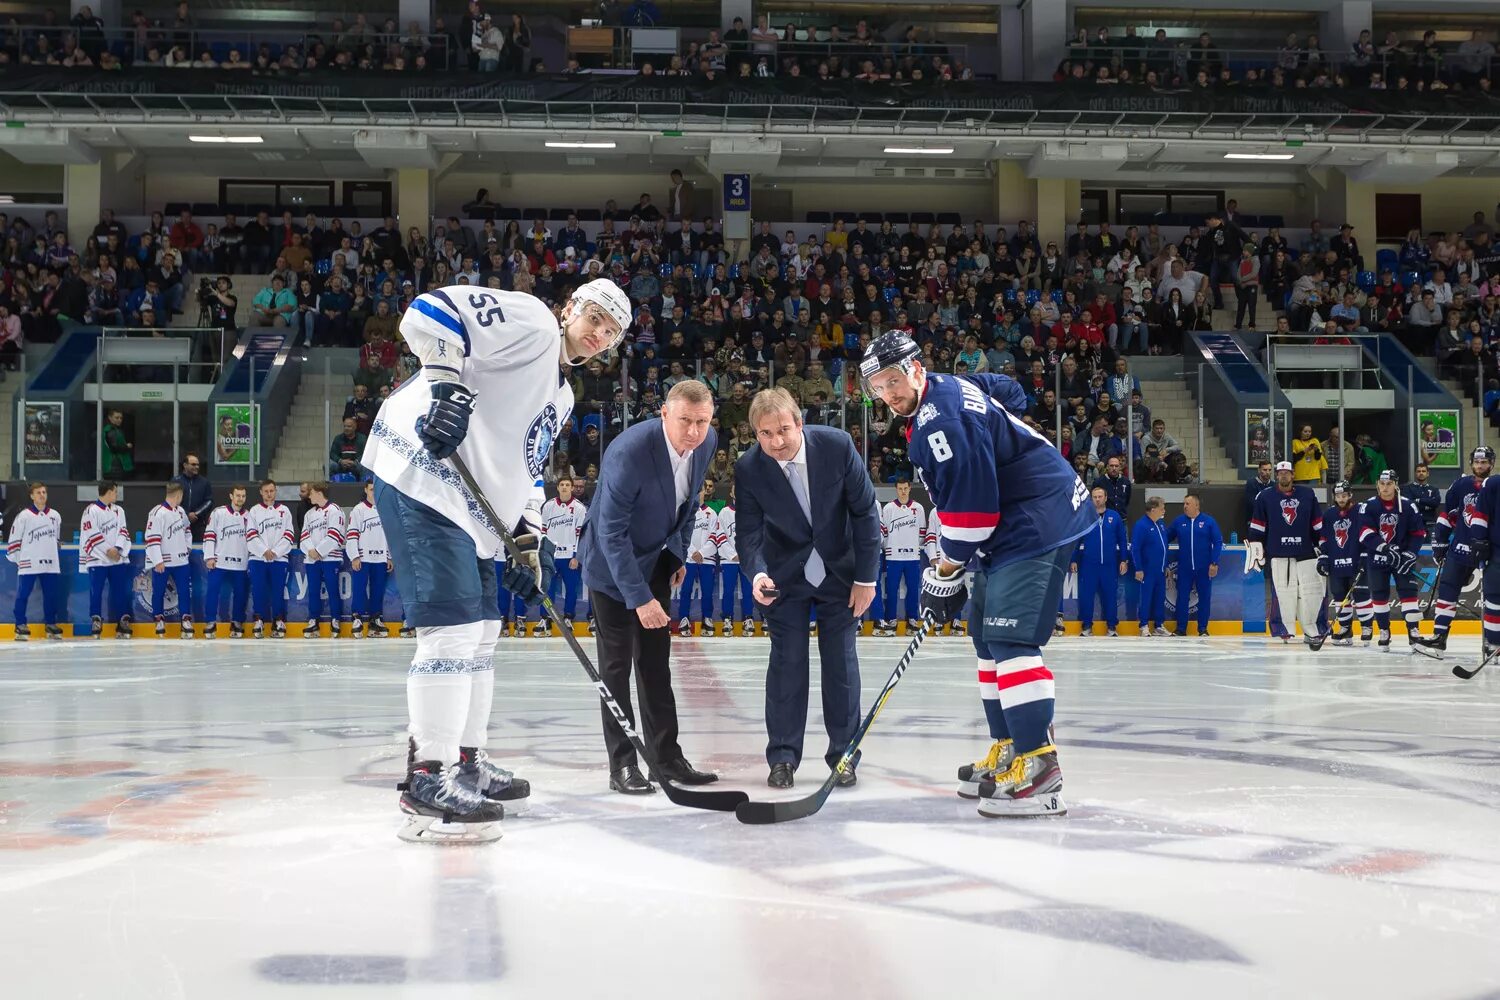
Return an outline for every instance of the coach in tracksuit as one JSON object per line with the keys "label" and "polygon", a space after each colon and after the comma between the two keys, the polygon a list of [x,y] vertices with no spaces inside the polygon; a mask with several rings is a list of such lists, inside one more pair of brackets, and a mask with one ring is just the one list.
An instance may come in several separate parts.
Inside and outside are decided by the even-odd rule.
{"label": "coach in tracksuit", "polygon": [[1197,618],[1199,636],[1206,636],[1211,615],[1212,581],[1218,572],[1218,564],[1224,545],[1222,534],[1215,520],[1202,512],[1199,497],[1190,494],[1184,499],[1183,511],[1168,528],[1168,539],[1176,545],[1173,561],[1176,575],[1176,635],[1186,636],[1190,594],[1195,588],[1198,595]]}
{"label": "coach in tracksuit", "polygon": [[1136,579],[1140,585],[1138,599],[1138,618],[1140,635],[1169,635],[1165,628],[1165,578],[1168,552],[1166,532],[1163,525],[1165,502],[1159,497],[1149,497],[1146,502],[1145,515],[1137,521],[1132,533],[1131,554]]}
{"label": "coach in tracksuit", "polygon": [[1127,570],[1131,551],[1123,518],[1108,506],[1108,493],[1102,486],[1096,485],[1091,491],[1091,499],[1100,519],[1079,541],[1070,569],[1078,574],[1078,611],[1082,636],[1092,635],[1096,600],[1101,605],[1110,636],[1116,636],[1118,627],[1119,579]]}

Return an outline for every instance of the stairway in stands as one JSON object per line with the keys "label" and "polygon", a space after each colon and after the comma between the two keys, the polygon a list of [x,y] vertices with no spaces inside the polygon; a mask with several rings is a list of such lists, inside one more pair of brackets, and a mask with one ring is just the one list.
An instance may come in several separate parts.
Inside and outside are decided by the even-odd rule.
{"label": "stairway in stands", "polygon": [[[340,433],[343,409],[352,384],[350,375],[339,367],[325,377],[321,364],[304,364],[303,374],[280,437],[270,468],[270,477],[281,483],[315,481],[327,478],[328,450],[333,436]],[[325,397],[330,400],[325,434]]]}
{"label": "stairway in stands", "polygon": [[16,400],[23,382],[19,372],[6,372],[0,383],[0,481],[12,479],[16,473],[16,449],[15,424]]}
{"label": "stairway in stands", "polygon": [[1184,382],[1179,378],[1169,380],[1141,379],[1142,399],[1152,412],[1152,418],[1165,420],[1168,433],[1178,440],[1191,465],[1198,465],[1201,482],[1215,484],[1238,483],[1246,477],[1233,464],[1232,459],[1210,424],[1205,425],[1205,454],[1201,466],[1198,451],[1198,411],[1196,401]]}

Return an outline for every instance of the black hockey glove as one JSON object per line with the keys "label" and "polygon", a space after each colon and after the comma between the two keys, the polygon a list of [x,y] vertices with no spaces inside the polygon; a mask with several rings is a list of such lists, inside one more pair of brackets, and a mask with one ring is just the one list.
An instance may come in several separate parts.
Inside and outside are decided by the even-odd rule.
{"label": "black hockey glove", "polygon": [[1319,575],[1327,578],[1330,574],[1330,562],[1327,554],[1318,554],[1316,569]]}
{"label": "black hockey glove", "polygon": [[539,603],[541,596],[549,591],[555,574],[554,545],[550,540],[532,533],[525,533],[515,536],[516,546],[521,550],[519,555],[510,552],[502,582],[504,587],[527,604]]}
{"label": "black hockey glove", "polygon": [[1476,565],[1483,565],[1489,563],[1491,556],[1491,541],[1487,538],[1476,538],[1470,542],[1471,552]]}
{"label": "black hockey glove", "polygon": [[456,382],[432,382],[431,391],[432,400],[427,414],[417,420],[416,430],[424,446],[436,459],[443,460],[453,455],[466,436],[471,415],[475,409],[476,401],[472,391],[462,383]]}
{"label": "black hockey glove", "polygon": [[1378,568],[1389,569],[1394,565],[1394,551],[1387,542],[1380,542],[1372,553],[1372,564]]}
{"label": "black hockey glove", "polygon": [[1439,563],[1443,562],[1447,557],[1449,546],[1449,542],[1434,542],[1432,545],[1432,553],[1435,561]]}
{"label": "black hockey glove", "polygon": [[959,620],[967,595],[962,568],[950,576],[942,576],[936,566],[929,566],[923,573],[920,600],[920,607],[924,617],[930,616],[937,625]]}
{"label": "black hockey glove", "polygon": [[1399,549],[1392,549],[1391,553],[1394,571],[1397,576],[1405,576],[1411,572],[1417,561],[1417,553]]}

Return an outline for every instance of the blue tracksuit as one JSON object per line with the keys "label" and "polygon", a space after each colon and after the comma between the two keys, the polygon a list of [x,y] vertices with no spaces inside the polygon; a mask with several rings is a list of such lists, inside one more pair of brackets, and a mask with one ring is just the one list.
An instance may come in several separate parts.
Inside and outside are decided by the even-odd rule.
{"label": "blue tracksuit", "polygon": [[1078,566],[1078,616],[1084,632],[1091,631],[1094,620],[1096,601],[1100,604],[1109,630],[1118,628],[1119,565],[1130,561],[1131,551],[1123,518],[1114,510],[1106,507],[1099,520],[1080,540],[1072,561]]}
{"label": "blue tracksuit", "polygon": [[[720,612],[723,618],[731,621],[752,620],[756,606],[753,597],[750,577],[741,573],[739,562],[725,562],[718,565],[722,588]],[[739,599],[736,606],[736,593]]]}
{"label": "blue tracksuit", "polygon": [[555,573],[548,595],[550,600],[556,605],[560,591],[564,598],[560,611],[565,619],[570,620],[574,617],[579,595],[582,590],[581,567],[571,567],[570,563],[574,561],[574,555],[558,557],[555,563]]}
{"label": "blue tracksuit", "polygon": [[907,560],[887,559],[885,566],[884,578],[885,584],[885,613],[894,618],[898,611],[898,597],[903,581],[905,586],[904,602],[905,616],[909,621],[918,619],[918,599],[921,588],[921,580],[924,564],[921,560]]}
{"label": "blue tracksuit", "polygon": [[1212,582],[1208,569],[1218,566],[1224,543],[1219,527],[1211,516],[1201,513],[1194,519],[1185,514],[1179,515],[1168,529],[1168,537],[1176,546],[1173,563],[1177,579],[1176,590],[1177,632],[1185,635],[1188,617],[1190,592],[1196,589],[1198,596],[1197,620],[1199,635],[1207,635],[1210,618]]}
{"label": "blue tracksuit", "polygon": [[1165,626],[1165,572],[1168,558],[1167,533],[1162,522],[1143,515],[1137,522],[1132,533],[1131,554],[1135,572],[1143,574],[1139,585],[1138,608],[1138,621],[1143,633],[1149,624]]}

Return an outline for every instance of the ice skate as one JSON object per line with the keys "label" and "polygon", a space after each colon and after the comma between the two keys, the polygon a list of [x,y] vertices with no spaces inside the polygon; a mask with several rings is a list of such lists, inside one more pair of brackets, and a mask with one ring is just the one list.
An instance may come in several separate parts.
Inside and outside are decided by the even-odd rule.
{"label": "ice skate", "polygon": [[218,638],[217,629],[217,623],[205,623],[204,640],[214,640]]}
{"label": "ice skate", "polygon": [[564,618],[563,626],[564,632],[568,635],[576,635],[574,620],[570,617]]}
{"label": "ice skate", "polygon": [[254,622],[253,629],[253,637],[258,640],[263,638],[265,634],[263,622],[259,619]]}
{"label": "ice skate", "polygon": [[1332,641],[1332,646],[1351,648],[1354,644],[1351,631],[1346,630],[1334,634]]}
{"label": "ice skate", "polygon": [[234,639],[243,639],[247,637],[246,626],[236,623],[231,623],[229,630],[229,638]]}
{"label": "ice skate", "polygon": [[735,633],[735,623],[731,620],[726,619],[720,624],[721,629],[720,633],[721,637],[733,637]]}
{"label": "ice skate", "polygon": [[54,624],[48,624],[45,628],[47,639],[55,641],[59,641],[64,639],[64,634],[61,626]]}
{"label": "ice skate", "polygon": [[506,813],[502,803],[489,801],[471,784],[463,779],[459,765],[447,767],[436,761],[414,763],[401,787],[400,809],[408,818],[396,835],[406,842],[459,843],[486,843],[499,839],[502,834],[500,822]]}
{"label": "ice skate", "polygon": [[160,618],[155,619],[155,626],[154,633],[157,638],[164,638],[166,634],[164,621]]}
{"label": "ice skate", "polygon": [[1153,637],[1172,637],[1173,633],[1160,626],[1157,626],[1149,631],[1149,635]]}
{"label": "ice skate", "polygon": [[274,625],[271,637],[275,639],[283,639],[287,635],[285,622],[281,620],[277,620]]}
{"label": "ice skate", "polygon": [[14,641],[21,642],[30,641],[29,626],[17,624],[15,627]]}
{"label": "ice skate", "polygon": [[677,635],[684,637],[688,637],[692,636],[692,624],[688,617],[682,617],[677,626]]}
{"label": "ice skate", "polygon": [[180,627],[179,638],[183,640],[190,640],[194,639],[193,622],[191,618],[184,617],[181,622]]}
{"label": "ice skate", "polygon": [[415,638],[416,636],[415,628],[407,624],[403,624],[398,634],[400,638]]}
{"label": "ice skate", "polygon": [[1117,628],[1110,628],[1107,632],[1107,637],[1113,638],[1117,638],[1119,634]]}
{"label": "ice skate", "polygon": [[980,784],[978,810],[981,815],[992,818],[1047,816],[1066,816],[1067,808],[1062,796],[1062,779],[1055,746],[1049,744],[1029,753],[1015,757],[1009,769]]}
{"label": "ice skate", "polygon": [[367,624],[364,638],[371,639],[378,639],[386,637],[388,633],[387,627],[383,621],[373,620]]}
{"label": "ice skate", "polygon": [[701,634],[705,637],[713,637],[719,635],[719,623],[711,619],[706,619],[703,624]]}
{"label": "ice skate", "polygon": [[1014,759],[1014,750],[1013,741],[1008,739],[994,741],[985,757],[972,763],[960,766],[957,771],[958,781],[957,793],[961,798],[974,799],[979,798],[979,789],[982,782],[993,779],[995,774],[1009,769]]}
{"label": "ice skate", "polygon": [[301,638],[308,639],[315,639],[320,638],[320,631],[318,622],[309,620],[306,624]]}
{"label": "ice skate", "polygon": [[115,637],[118,640],[128,640],[133,638],[132,620],[128,616],[124,616],[119,620]]}
{"label": "ice skate", "polygon": [[[919,618],[910,618],[907,622],[906,635],[913,636],[923,629],[923,620]],[[936,632],[939,626],[934,625],[934,632]]]}
{"label": "ice skate", "polygon": [[1385,629],[1380,629],[1379,636],[1377,644],[1381,652],[1391,652],[1391,633]]}
{"label": "ice skate", "polygon": [[894,636],[896,632],[895,622],[888,620],[881,620],[876,622],[872,630],[872,635],[877,636]]}
{"label": "ice skate", "polygon": [[1065,634],[1066,630],[1064,619],[1060,614],[1056,620],[1053,632],[1053,636],[1061,636]]}
{"label": "ice skate", "polygon": [[95,639],[101,639],[103,635],[103,620],[101,616],[94,614],[91,618],[91,636]]}
{"label": "ice skate", "polygon": [[591,614],[587,622],[587,631],[589,636],[593,636],[597,635],[597,626]]}
{"label": "ice skate", "polygon": [[354,617],[351,623],[351,638],[359,639],[364,637],[364,622],[360,617]]}
{"label": "ice skate", "polygon": [[1411,645],[1413,652],[1439,660],[1443,658],[1442,653],[1446,650],[1448,631],[1435,631],[1431,638],[1415,634],[1411,637]]}
{"label": "ice skate", "polygon": [[459,768],[462,775],[489,801],[502,803],[507,816],[520,816],[529,811],[530,784],[527,780],[515,777],[513,773],[495,764],[484,749],[461,747]]}
{"label": "ice skate", "polygon": [[951,625],[951,634],[957,636],[968,636],[967,622],[962,620],[955,620]]}

